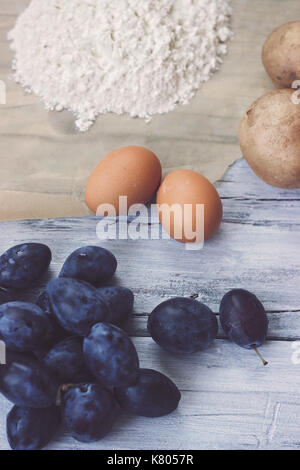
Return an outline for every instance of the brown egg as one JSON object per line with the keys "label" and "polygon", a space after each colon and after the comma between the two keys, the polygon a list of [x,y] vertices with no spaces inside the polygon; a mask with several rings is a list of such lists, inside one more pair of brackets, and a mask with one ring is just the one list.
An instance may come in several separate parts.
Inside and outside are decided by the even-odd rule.
{"label": "brown egg", "polygon": [[127,196],[127,204],[128,208],[132,205],[138,203],[146,203],[151,200],[160,183],[162,174],[162,170],[160,162],[154,153],[145,148],[136,146],[128,146],[115,150],[102,159],[90,175],[86,186],[85,199],[87,205],[95,214],[100,204],[110,204],[114,206],[118,216],[124,213],[119,207],[119,196]]}
{"label": "brown egg", "polygon": [[[167,232],[178,241],[186,243],[194,243],[201,240],[201,233],[203,241],[203,229],[204,231],[204,240],[207,240],[215,234],[219,228],[222,220],[223,212],[222,202],[216,189],[205,177],[198,173],[190,170],[177,170],[167,175],[163,181],[159,189],[157,196],[157,205],[160,221]],[[175,216],[168,217],[170,207],[176,203],[179,208]],[[204,205],[204,219],[197,216],[197,205]],[[194,238],[191,238],[192,233],[191,228],[194,232]],[[203,219],[204,221],[204,230],[203,227]]]}

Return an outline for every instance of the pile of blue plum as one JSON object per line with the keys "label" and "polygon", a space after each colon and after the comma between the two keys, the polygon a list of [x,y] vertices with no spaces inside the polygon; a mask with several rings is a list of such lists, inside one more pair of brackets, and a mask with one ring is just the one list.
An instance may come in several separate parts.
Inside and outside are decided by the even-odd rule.
{"label": "pile of blue plum", "polygon": [[[63,429],[78,441],[86,443],[100,440],[110,432],[124,409],[128,413],[151,418],[160,417],[172,412],[177,408],[181,398],[180,391],[170,379],[158,371],[140,368],[138,355],[134,345],[125,331],[127,322],[133,310],[134,296],[131,290],[116,285],[108,286],[117,268],[117,260],[111,252],[98,246],[85,246],[74,251],[65,262],[58,277],[49,281],[41,295],[31,303],[18,300],[24,291],[42,281],[49,267],[52,256],[48,246],[37,243],[27,243],[10,248],[0,258],[0,339],[6,344],[6,361],[0,368],[0,391],[14,406],[7,416],[7,436],[11,448],[17,450],[37,450],[43,448]],[[216,337],[218,332],[217,317],[208,307],[194,299],[178,297],[161,303],[149,316],[148,331],[156,343],[172,354],[190,354],[208,348]],[[263,306],[253,294],[239,288],[226,294],[221,303],[220,317],[223,328],[230,338],[242,347],[257,349],[266,338],[268,323]]]}

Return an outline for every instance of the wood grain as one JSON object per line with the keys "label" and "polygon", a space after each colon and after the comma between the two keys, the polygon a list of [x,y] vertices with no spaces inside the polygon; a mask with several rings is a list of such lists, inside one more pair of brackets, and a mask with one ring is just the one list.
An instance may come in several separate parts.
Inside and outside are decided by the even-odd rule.
{"label": "wood grain", "polygon": [[161,159],[165,173],[177,168],[190,168],[201,172],[214,181],[221,177],[228,165],[241,155],[237,140],[237,131],[240,119],[249,104],[266,91],[272,89],[272,85],[263,68],[260,57],[262,45],[267,35],[278,25],[299,17],[300,11],[299,3],[294,0],[233,0],[233,28],[235,36],[220,71],[207,82],[188,106],[181,106],[173,113],[155,117],[150,124],[124,116],[106,115],[99,118],[95,126],[87,134],[79,134],[74,130],[73,117],[68,113],[47,113],[37,97],[24,94],[23,90],[9,79],[12,56],[6,37],[7,33],[13,26],[17,16],[28,4],[30,0],[0,0],[0,79],[6,81],[8,93],[6,106],[0,106],[0,219],[13,219],[88,215],[88,211],[83,202],[83,192],[88,175],[101,158],[113,149],[124,145],[137,144],[151,148]]}
{"label": "wood grain", "polygon": [[[160,350],[149,337],[134,339],[139,354],[142,366],[156,368],[171,377],[178,385],[182,393],[182,401],[177,411],[167,417],[156,419],[147,419],[123,415],[111,434],[98,443],[87,445],[80,444],[68,436],[61,436],[47,448],[50,449],[70,450],[83,449],[175,449],[295,449],[299,448],[299,414],[300,410],[299,379],[296,366],[291,365],[291,351],[290,342],[269,342],[264,348],[264,352],[270,362],[269,367],[263,368],[255,356],[223,340],[219,340],[206,352],[187,358],[176,359]],[[7,449],[4,421],[0,428],[0,449]],[[11,407],[6,401],[0,400],[1,419],[5,420],[5,414]]]}
{"label": "wood grain", "polygon": [[[167,374],[177,383],[182,393],[182,400],[177,412],[160,419],[146,419],[123,415],[111,435],[98,443],[83,446],[67,436],[61,436],[47,448],[52,449],[299,449],[300,437],[300,382],[299,365],[293,363],[292,358],[297,356],[294,340],[300,340],[300,258],[299,245],[300,223],[299,191],[283,192],[262,183],[251,171],[243,159],[229,169],[222,182],[216,183],[224,201],[224,221],[220,233],[199,252],[187,252],[183,245],[171,240],[123,240],[99,241],[96,236],[97,219],[93,217],[47,220],[1,222],[0,252],[16,243],[27,241],[40,241],[49,244],[54,254],[49,278],[57,275],[66,256],[74,249],[86,244],[100,244],[114,251],[119,263],[115,282],[132,288],[136,297],[134,317],[127,326],[139,353],[142,366],[155,368]],[[270,323],[268,342],[260,349],[269,362],[269,366],[263,367],[254,353],[244,350],[229,342],[220,328],[218,338],[208,350],[189,357],[175,357],[165,352],[155,344],[146,331],[147,318],[152,309],[163,300],[175,296],[189,296],[195,294],[217,313],[222,296],[232,287],[244,287],[256,293],[266,306]],[[0,449],[7,449],[4,421],[5,415],[12,405],[0,398]],[[28,300],[36,297],[47,281],[43,279],[39,287],[24,297]],[[157,219],[152,219],[149,227],[157,226]],[[145,217],[142,223],[149,224]]]}

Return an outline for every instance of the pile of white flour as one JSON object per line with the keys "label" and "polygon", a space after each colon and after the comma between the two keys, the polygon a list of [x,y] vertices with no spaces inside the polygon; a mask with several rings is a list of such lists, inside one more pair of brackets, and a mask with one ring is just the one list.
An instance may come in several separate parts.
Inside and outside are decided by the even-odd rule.
{"label": "pile of white flour", "polygon": [[229,25],[231,13],[230,0],[32,0],[29,6],[21,15],[9,36],[15,55],[13,66],[15,80],[27,89],[42,98],[47,109],[58,110],[68,109],[75,114],[77,127],[81,131],[86,131],[96,119],[97,115],[112,112],[119,114],[127,113],[131,116],[150,120],[152,115],[172,111],[178,103],[187,104],[203,82],[207,81],[222,61],[222,57],[227,51],[226,43],[232,36]]}

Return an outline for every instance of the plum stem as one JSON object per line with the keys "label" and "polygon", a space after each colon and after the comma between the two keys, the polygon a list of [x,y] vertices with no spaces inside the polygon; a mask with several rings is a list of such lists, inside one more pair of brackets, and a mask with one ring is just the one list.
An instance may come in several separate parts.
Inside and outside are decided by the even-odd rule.
{"label": "plum stem", "polygon": [[62,398],[65,393],[70,389],[72,388],[76,388],[78,386],[74,384],[62,384],[59,388],[57,393],[56,402],[56,406],[61,406],[62,402]]}
{"label": "plum stem", "polygon": [[77,388],[78,385],[70,383],[69,384],[65,384],[61,385],[61,389],[62,393],[65,393],[72,388]]}
{"label": "plum stem", "polygon": [[255,345],[253,345],[255,344],[251,345],[251,347],[256,353],[262,362],[264,366],[268,365],[268,363],[263,357]]}

